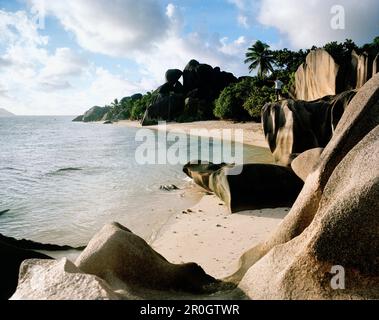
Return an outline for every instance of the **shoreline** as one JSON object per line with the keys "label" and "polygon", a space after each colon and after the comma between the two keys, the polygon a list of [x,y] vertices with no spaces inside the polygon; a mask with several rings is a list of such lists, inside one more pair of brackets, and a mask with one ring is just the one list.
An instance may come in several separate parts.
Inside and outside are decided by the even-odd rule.
{"label": "shoreline", "polygon": [[[171,216],[154,235],[149,243],[158,252],[171,262],[177,264],[192,262],[199,264],[207,273],[216,278],[221,279],[233,274],[238,268],[240,258],[247,250],[269,237],[276,229],[288,213],[291,208],[282,208],[244,211],[237,214],[230,214],[223,202],[214,195],[210,195],[198,186],[188,188],[186,192],[196,192],[204,194],[195,205],[181,212],[174,212]],[[244,145],[269,149],[264,136],[261,124],[252,122],[246,123],[237,123],[216,120],[186,123],[169,123],[163,127],[157,125],[143,127],[148,129],[169,131],[190,134],[192,129],[229,129],[233,130],[244,129]],[[113,124],[135,128],[141,128],[140,122],[124,120]],[[206,130],[201,136],[208,137]]]}
{"label": "shoreline", "polygon": [[230,214],[224,204],[215,195],[204,195],[198,204],[185,211],[173,215],[160,230],[155,239],[151,244],[153,248],[171,262],[180,264],[194,262],[198,264],[210,275],[218,279],[223,279],[238,270],[240,257],[249,249],[269,237],[276,229],[288,213],[291,208],[280,208],[244,211],[236,214]]}
{"label": "shoreline", "polygon": [[[189,135],[191,130],[198,130],[202,129],[211,130],[219,130],[228,129],[233,131],[235,130],[242,129],[244,133],[244,137],[243,144],[245,145],[259,147],[269,149],[268,143],[266,142],[263,131],[262,124],[254,122],[236,123],[231,121],[217,120],[203,121],[184,123],[179,123],[173,122],[169,123],[164,127],[157,125],[142,127],[139,121],[121,120],[113,123],[113,125],[130,127],[131,128],[142,128],[154,130],[163,130],[170,131],[174,133],[184,133]],[[209,133],[200,132],[200,137],[210,137]],[[223,140],[233,141],[233,134],[230,140],[223,136]]]}

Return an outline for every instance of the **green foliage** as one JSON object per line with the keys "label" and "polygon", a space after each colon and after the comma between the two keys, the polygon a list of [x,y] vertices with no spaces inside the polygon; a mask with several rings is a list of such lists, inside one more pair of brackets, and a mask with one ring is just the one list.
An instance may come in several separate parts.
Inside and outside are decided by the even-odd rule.
{"label": "green foliage", "polygon": [[258,77],[262,78],[266,77],[269,73],[274,71],[273,67],[274,59],[272,53],[269,49],[269,45],[258,40],[258,41],[249,48],[246,54],[245,64],[249,64],[249,71],[251,72],[258,68]]}
{"label": "green foliage", "polygon": [[269,102],[275,102],[276,98],[275,92],[274,88],[265,85],[262,87],[253,87],[248,98],[246,100],[243,105],[244,108],[249,114],[253,119],[253,120],[260,121],[261,117],[261,112],[264,105]]}
{"label": "green foliage", "polygon": [[310,51],[311,50],[300,50],[296,52],[288,50],[287,48],[280,50],[272,51],[272,55],[275,62],[275,65],[277,69],[275,72],[278,72],[278,70],[285,71],[286,71],[287,75],[292,72],[296,72],[298,68],[306,59],[306,57]]}
{"label": "green foliage", "polygon": [[157,93],[151,92],[146,93],[141,99],[136,100],[132,102],[132,107],[130,113],[130,120],[141,120],[143,117],[145,113],[147,108],[153,103],[157,95]]}
{"label": "green foliage", "polygon": [[249,96],[254,85],[254,81],[253,78],[248,78],[238,83],[230,85],[223,90],[218,98],[215,103],[214,115],[218,118],[222,119],[226,119],[243,120],[248,118],[248,114],[243,107],[246,100]]}
{"label": "green foliage", "polygon": [[325,44],[323,48],[324,49],[333,57],[338,64],[342,64],[347,58],[350,58],[350,56],[353,50],[360,52],[358,47],[352,40],[348,39],[343,43],[339,43],[335,41]]}

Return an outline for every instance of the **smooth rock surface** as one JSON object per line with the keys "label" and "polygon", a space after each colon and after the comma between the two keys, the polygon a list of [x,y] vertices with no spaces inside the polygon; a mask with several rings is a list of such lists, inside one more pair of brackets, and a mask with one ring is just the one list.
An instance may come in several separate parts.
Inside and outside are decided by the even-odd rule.
{"label": "smooth rock surface", "polygon": [[52,261],[40,260],[26,260],[22,265],[20,271],[20,278],[17,290],[11,298],[11,300],[117,300],[121,297],[115,293],[105,282],[96,276],[85,274],[80,270],[71,262],[64,258],[60,261],[50,260]]}
{"label": "smooth rock surface", "polygon": [[105,226],[90,242],[85,250],[79,257],[76,262],[79,269],[86,273],[98,276],[106,281],[115,290],[126,290],[147,289],[165,291],[171,290],[190,293],[203,293],[208,291],[212,285],[217,285],[218,281],[206,274],[202,268],[196,264],[192,263],[184,264],[180,265],[172,264],[154,250],[141,238],[135,235],[129,230],[117,223],[113,223]]}
{"label": "smooth rock surface", "polygon": [[278,103],[269,103],[265,105],[262,111],[262,122],[266,139],[275,158],[278,163],[286,166],[290,166],[291,162],[301,153],[310,149],[317,148],[324,148],[328,143],[332,137],[333,133],[347,106],[356,93],[355,91],[348,91],[336,96],[330,96],[314,101],[310,102],[294,100],[284,100]]}
{"label": "smooth rock surface", "polygon": [[303,186],[303,182],[295,175],[291,169],[280,166],[261,164],[250,164],[239,166],[220,164],[222,165],[189,163],[184,167],[183,171],[197,184],[206,190],[215,193],[226,205],[231,213],[236,213],[241,211],[268,208],[289,207],[294,203]]}
{"label": "smooth rock surface", "polygon": [[246,252],[240,259],[240,269],[226,280],[238,283],[248,270],[252,266],[271,250],[276,247],[284,244],[301,235],[306,228],[312,223],[319,207],[324,190],[334,170],[350,151],[371,131],[379,124],[379,74],[377,74],[361,88],[348,106],[339,123],[330,142],[321,154],[319,164],[312,174],[308,176],[303,189],[289,213],[276,232],[266,241],[259,244]]}
{"label": "smooth rock surface", "polygon": [[[238,287],[252,299],[379,299],[379,293],[379,143],[379,125],[370,133],[355,147],[348,154],[336,168],[325,187],[314,219],[308,228],[298,237],[282,245],[278,245],[249,269]],[[333,266],[343,266],[345,274],[345,287],[342,291],[332,287],[332,270]]]}

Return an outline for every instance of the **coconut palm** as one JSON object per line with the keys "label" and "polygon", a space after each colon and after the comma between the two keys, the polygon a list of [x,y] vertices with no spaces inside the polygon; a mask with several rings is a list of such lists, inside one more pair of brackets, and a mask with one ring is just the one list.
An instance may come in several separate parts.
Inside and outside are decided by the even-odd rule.
{"label": "coconut palm", "polygon": [[274,62],[274,59],[268,45],[258,40],[258,41],[249,48],[246,54],[245,64],[249,64],[249,71],[251,72],[258,68],[258,77],[266,77],[269,71],[274,72],[273,66]]}

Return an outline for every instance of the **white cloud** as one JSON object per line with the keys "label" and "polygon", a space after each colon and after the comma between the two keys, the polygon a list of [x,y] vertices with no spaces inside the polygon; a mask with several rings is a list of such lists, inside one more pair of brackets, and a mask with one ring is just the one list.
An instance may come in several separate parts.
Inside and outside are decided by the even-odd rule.
{"label": "white cloud", "polygon": [[[229,39],[216,34],[199,33],[195,32],[183,35],[184,18],[180,7],[169,3],[166,7],[157,7],[157,2],[152,0],[133,2],[130,13],[125,11],[131,1],[113,1],[115,6],[110,5],[109,1],[97,0],[70,1],[65,2],[66,7],[59,1],[46,2],[47,13],[57,17],[66,30],[73,33],[78,44],[83,48],[95,53],[103,53],[109,56],[128,57],[139,64],[139,70],[126,71],[121,68],[114,72],[99,67],[89,61],[86,52],[77,52],[69,48],[57,48],[52,52],[48,50],[48,38],[41,36],[37,27],[32,20],[32,16],[24,12],[12,13],[0,11],[0,44],[4,44],[0,50],[0,106],[18,114],[81,114],[93,105],[104,105],[116,98],[120,98],[139,92],[143,93],[156,88],[164,82],[165,71],[170,68],[183,69],[190,59],[195,59],[234,73],[238,76],[247,74],[247,70],[242,61],[250,40],[242,36],[235,39]],[[149,12],[153,15],[152,10],[159,13],[155,21],[149,21]],[[145,12],[143,5],[152,4],[151,8]],[[147,33],[152,27],[156,28],[152,34]],[[132,19],[126,19],[132,15],[137,15]]]}
{"label": "white cloud", "polygon": [[[168,25],[168,18],[157,0],[83,0],[79,1],[75,0],[67,0],[65,1],[45,1],[44,6],[47,14],[57,17],[66,30],[74,34],[78,42],[82,47],[91,51],[108,55],[125,57],[137,50],[144,50],[150,47],[152,41],[159,39],[165,35]],[[29,2],[33,5],[41,0],[30,0]]]}
{"label": "white cloud", "polygon": [[332,17],[331,8],[338,3],[334,0],[315,0],[309,1],[287,0],[261,0],[261,6],[258,20],[264,25],[277,28],[288,40],[290,45],[295,48],[301,48],[310,47],[314,45],[322,45],[330,41],[343,41],[347,38],[351,38],[360,44],[371,41],[378,34],[379,26],[379,2],[376,0],[345,0],[340,4],[344,7],[346,15],[346,28],[343,30],[336,30],[332,29],[331,24]]}
{"label": "white cloud", "polygon": [[98,68],[87,61],[85,57],[69,48],[58,48],[51,54],[47,49],[48,39],[39,35],[37,25],[33,24],[32,17],[25,12],[9,13],[11,12],[0,11],[0,25],[1,31],[0,48],[0,106],[5,108],[17,114],[77,114],[82,113],[93,105],[103,105],[118,97],[120,98],[139,91],[143,91],[148,82],[144,79],[136,83],[132,83],[126,79],[126,75],[116,75],[102,68]]}
{"label": "white cloud", "polygon": [[43,68],[40,70],[38,80],[43,86],[51,90],[58,89],[56,90],[66,89],[71,87],[69,80],[75,77],[79,77],[87,71],[89,66],[89,62],[81,56],[75,53],[69,48],[58,48],[54,55],[48,57]]}

